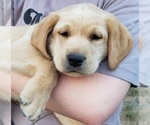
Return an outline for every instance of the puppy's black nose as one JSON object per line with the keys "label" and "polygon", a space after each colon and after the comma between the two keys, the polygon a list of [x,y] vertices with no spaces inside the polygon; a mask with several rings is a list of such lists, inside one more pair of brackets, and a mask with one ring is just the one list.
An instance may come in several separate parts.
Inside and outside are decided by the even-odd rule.
{"label": "puppy's black nose", "polygon": [[70,66],[77,67],[81,66],[86,58],[82,55],[81,54],[73,53],[68,55],[67,56],[68,63]]}

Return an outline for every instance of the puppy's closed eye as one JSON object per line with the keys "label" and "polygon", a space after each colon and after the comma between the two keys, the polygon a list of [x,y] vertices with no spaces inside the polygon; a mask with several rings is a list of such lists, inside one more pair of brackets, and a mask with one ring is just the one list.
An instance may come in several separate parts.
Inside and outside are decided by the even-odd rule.
{"label": "puppy's closed eye", "polygon": [[68,37],[70,35],[69,32],[69,27],[70,26],[66,25],[65,26],[61,28],[58,30],[58,34],[62,37]]}
{"label": "puppy's closed eye", "polygon": [[66,31],[59,31],[59,34],[63,37],[68,37],[69,35],[70,34]]}
{"label": "puppy's closed eye", "polygon": [[92,40],[96,40],[94,41],[99,40],[103,38],[102,34],[97,34],[95,33],[91,35],[90,38]]}

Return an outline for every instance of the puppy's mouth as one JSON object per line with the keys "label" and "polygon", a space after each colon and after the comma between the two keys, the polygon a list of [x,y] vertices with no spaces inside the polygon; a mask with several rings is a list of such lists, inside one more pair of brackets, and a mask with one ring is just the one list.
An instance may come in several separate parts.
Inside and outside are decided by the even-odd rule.
{"label": "puppy's mouth", "polygon": [[66,74],[70,76],[74,76],[77,77],[86,75],[85,72],[84,74],[82,70],[80,66],[80,68],[76,68],[71,67],[67,68],[67,69],[65,73]]}
{"label": "puppy's mouth", "polygon": [[76,68],[70,67],[72,68],[67,68],[67,73],[82,73],[82,69],[80,68]]}

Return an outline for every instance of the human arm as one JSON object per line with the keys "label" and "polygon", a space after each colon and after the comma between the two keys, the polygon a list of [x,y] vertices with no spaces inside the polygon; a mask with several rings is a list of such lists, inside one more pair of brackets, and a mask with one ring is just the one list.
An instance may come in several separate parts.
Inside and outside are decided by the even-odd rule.
{"label": "human arm", "polygon": [[0,71],[0,90],[5,91],[9,93],[11,93],[11,75],[8,73],[1,70]]}
{"label": "human arm", "polygon": [[[62,75],[59,80],[57,85],[54,89],[50,98],[47,104],[47,109],[54,111],[67,116],[71,117],[87,124],[88,125],[99,125],[101,124],[108,119],[115,110],[120,103],[124,97],[130,85],[129,83],[119,79],[109,76],[102,74],[96,73],[95,75],[87,77],[77,79],[70,77]],[[20,93],[22,90],[25,84],[28,82],[29,78],[13,72],[12,75],[12,89]]]}

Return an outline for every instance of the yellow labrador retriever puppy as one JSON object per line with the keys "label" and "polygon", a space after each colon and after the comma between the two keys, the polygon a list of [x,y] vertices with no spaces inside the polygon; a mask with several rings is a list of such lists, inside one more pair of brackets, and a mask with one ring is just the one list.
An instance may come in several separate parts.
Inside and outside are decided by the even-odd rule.
{"label": "yellow labrador retriever puppy", "polygon": [[[126,27],[119,22],[115,16],[98,8],[93,5],[89,4],[80,4],[67,7],[57,12],[53,12],[39,23],[35,25],[29,27],[19,28],[12,28],[12,70],[16,71],[22,74],[32,77],[23,90],[20,95],[20,102],[22,111],[29,120],[33,121],[37,119],[45,108],[48,99],[53,89],[57,82],[58,72],[71,76],[77,77],[85,75],[89,75],[95,73],[99,65],[104,59],[108,58],[109,68],[112,70],[116,69],[122,60],[127,56],[130,51],[132,47],[132,38]],[[62,124],[69,125],[78,125],[82,123],[74,123],[68,119],[60,118]],[[17,36],[15,34],[21,34]]]}

